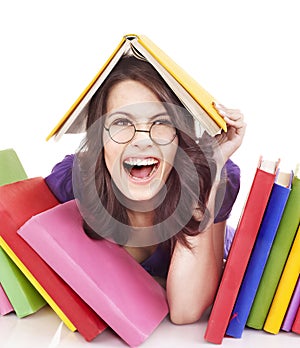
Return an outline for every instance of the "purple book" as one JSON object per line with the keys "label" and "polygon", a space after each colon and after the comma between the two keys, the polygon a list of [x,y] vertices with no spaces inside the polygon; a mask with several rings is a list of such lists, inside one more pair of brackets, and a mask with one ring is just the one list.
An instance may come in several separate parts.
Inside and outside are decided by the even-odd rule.
{"label": "purple book", "polygon": [[130,346],[138,346],[147,338],[160,323],[168,313],[168,308],[165,291],[142,267],[125,249],[118,245],[105,239],[97,240],[89,238],[85,233],[82,226],[82,218],[74,200],[72,200],[34,216],[19,229],[18,233],[71,288]]}
{"label": "purple book", "polygon": [[299,307],[300,305],[300,278],[299,276],[296,286],[291,300],[289,306],[283,323],[281,329],[288,332],[291,331],[293,323]]}

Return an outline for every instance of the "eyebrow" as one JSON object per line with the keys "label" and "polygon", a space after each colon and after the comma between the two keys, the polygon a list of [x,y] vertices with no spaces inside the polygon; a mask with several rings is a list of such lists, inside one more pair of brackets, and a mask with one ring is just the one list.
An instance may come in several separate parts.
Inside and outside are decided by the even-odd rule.
{"label": "eyebrow", "polygon": [[[107,116],[107,120],[108,119],[115,115],[122,115],[126,116],[130,118],[136,119],[137,117],[130,113],[122,111],[115,111]],[[169,116],[169,115],[165,110],[164,112],[160,112],[150,117],[149,120],[152,120],[158,117],[163,116]]]}

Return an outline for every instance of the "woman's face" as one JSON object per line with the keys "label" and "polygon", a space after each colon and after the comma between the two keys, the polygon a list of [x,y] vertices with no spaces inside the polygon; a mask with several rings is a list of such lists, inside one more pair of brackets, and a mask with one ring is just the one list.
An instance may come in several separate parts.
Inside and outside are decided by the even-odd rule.
{"label": "woman's face", "polygon": [[[177,149],[178,142],[177,135],[168,145],[159,145],[153,142],[150,137],[148,132],[136,132],[133,138],[129,142],[120,144],[111,139],[108,131],[103,129],[104,156],[107,168],[115,184],[125,197],[135,201],[145,201],[155,197],[164,185],[172,169]],[[170,123],[171,119],[163,105],[152,91],[142,84],[136,81],[130,80],[126,80],[115,85],[111,90],[108,96],[107,105],[107,115],[105,121],[105,127],[109,128],[112,123],[123,126],[130,123],[134,124],[137,130],[144,130],[148,131],[152,123]]]}

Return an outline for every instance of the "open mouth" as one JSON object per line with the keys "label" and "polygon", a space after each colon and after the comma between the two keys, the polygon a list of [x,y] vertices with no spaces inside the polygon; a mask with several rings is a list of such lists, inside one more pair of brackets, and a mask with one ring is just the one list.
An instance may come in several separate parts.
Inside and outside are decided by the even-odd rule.
{"label": "open mouth", "polygon": [[129,175],[131,177],[135,179],[141,180],[145,180],[150,178],[157,170],[159,166],[160,163],[158,159],[150,157],[146,158],[129,158],[124,161],[123,164],[125,170]]}

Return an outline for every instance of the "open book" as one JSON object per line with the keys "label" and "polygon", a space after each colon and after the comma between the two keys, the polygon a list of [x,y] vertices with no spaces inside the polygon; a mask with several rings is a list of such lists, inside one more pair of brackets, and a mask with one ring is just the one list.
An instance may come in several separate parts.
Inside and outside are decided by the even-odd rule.
{"label": "open book", "polygon": [[125,55],[135,55],[137,58],[146,60],[153,66],[180,100],[183,105],[191,114],[195,119],[199,121],[203,129],[213,137],[222,130],[227,131],[226,123],[213,107],[214,98],[168,56],[150,40],[146,36],[142,36],[134,35],[125,35],[110,57],[94,78],[59,122],[47,137],[47,140],[54,136],[57,141],[64,133],[80,133],[85,131],[85,126],[87,115],[88,106],[92,97],[110,73],[119,60]]}

